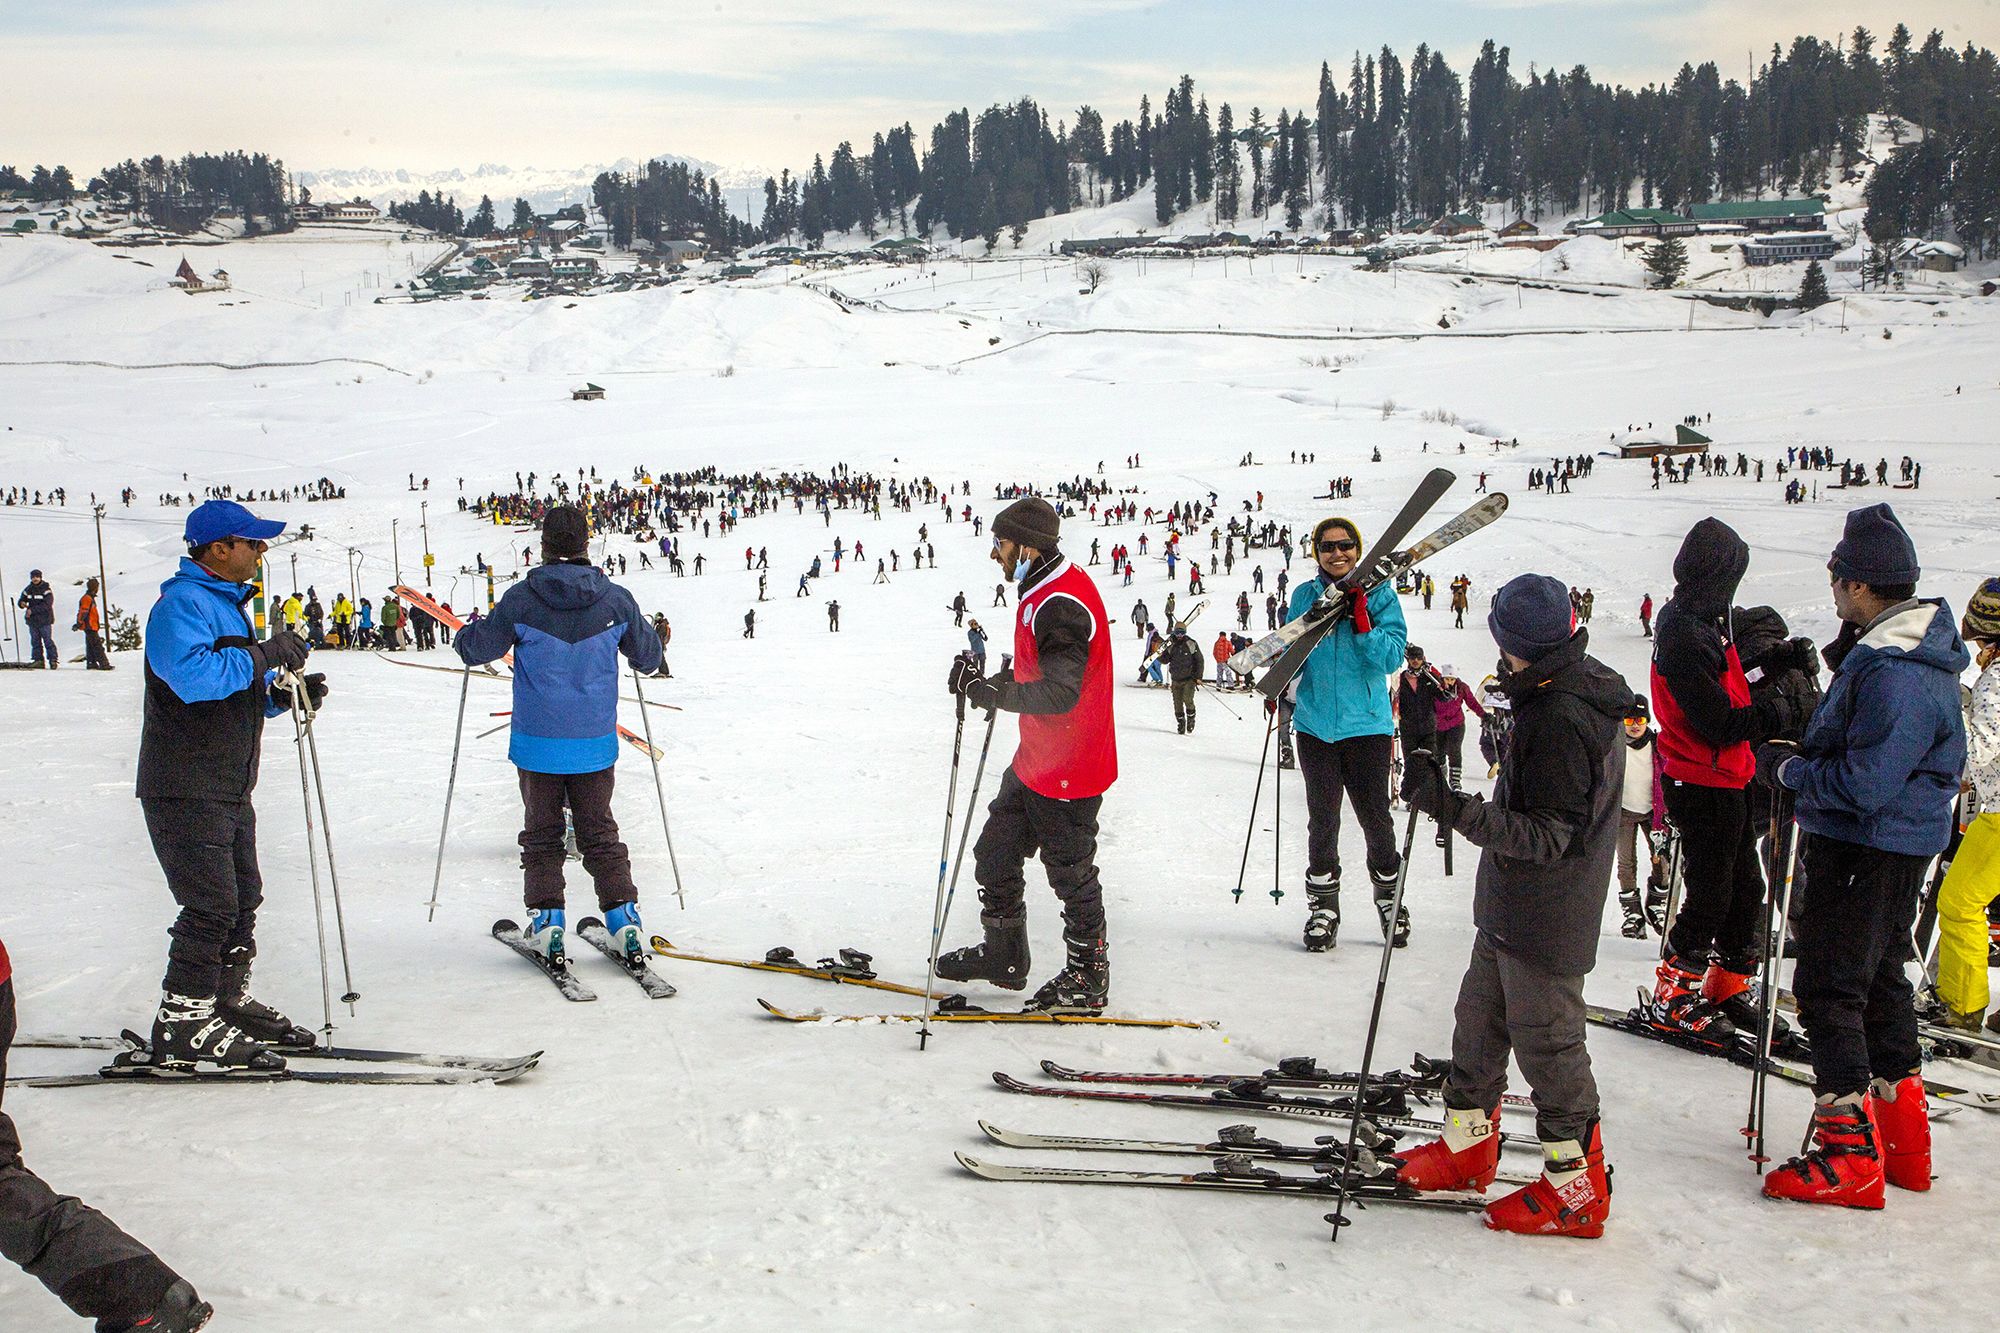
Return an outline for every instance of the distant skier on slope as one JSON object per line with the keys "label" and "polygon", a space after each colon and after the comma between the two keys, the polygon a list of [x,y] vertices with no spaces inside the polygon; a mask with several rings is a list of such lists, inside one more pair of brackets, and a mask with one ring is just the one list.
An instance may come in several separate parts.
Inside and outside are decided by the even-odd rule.
{"label": "distant skier on slope", "polygon": [[593,882],[607,931],[628,959],[638,958],[643,940],[628,852],[611,809],[616,770],[619,652],[638,672],[653,672],[662,662],[661,642],[631,596],[588,562],[588,523],[580,510],[563,504],[547,511],[542,528],[543,562],[505,593],[490,614],[462,630],[453,645],[463,662],[476,666],[515,653],[509,757],[517,768],[526,817],[519,839],[529,920],[524,933],[529,944],[553,963],[565,955],[564,808],[570,809],[584,865]]}
{"label": "distant skier on slope", "polygon": [[1017,580],[1020,612],[1015,618],[1015,661],[1010,669],[984,679],[955,659],[949,685],[975,707],[1020,713],[1020,741],[975,847],[975,877],[980,886],[984,942],[939,956],[937,975],[952,981],[985,980],[1014,991],[1026,986],[1030,957],[1025,918],[1023,863],[1037,848],[1063,909],[1066,965],[1027,1002],[1030,1010],[1093,1013],[1107,1005],[1109,973],[1102,891],[1095,862],[1098,812],[1117,771],[1112,695],[1113,673],[1108,623],[1099,594],[1087,573],[1064,558],[1059,548],[1059,516],[1046,501],[1031,496],[1015,501],[993,518],[993,559]]}

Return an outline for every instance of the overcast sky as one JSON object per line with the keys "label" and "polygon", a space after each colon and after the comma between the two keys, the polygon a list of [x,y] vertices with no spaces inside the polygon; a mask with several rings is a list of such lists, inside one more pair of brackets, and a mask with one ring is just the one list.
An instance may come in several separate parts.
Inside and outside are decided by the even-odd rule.
{"label": "overcast sky", "polygon": [[945,110],[1032,95],[1065,119],[1086,100],[1116,119],[1190,72],[1212,104],[1292,108],[1312,101],[1322,59],[1343,70],[1353,52],[1391,44],[1405,60],[1422,40],[1443,51],[1462,75],[1485,36],[1512,48],[1514,67],[1585,64],[1598,76],[1634,84],[1669,78],[1682,61],[1716,60],[1727,77],[1744,78],[1750,58],[1802,31],[1831,39],[1864,22],[1882,38],[1900,18],[1918,34],[1940,27],[1949,45],[2000,46],[2000,0],[1925,0],[1913,6],[1843,0],[1066,0],[592,0],[410,4],[410,0],[80,0],[0,0],[0,163],[68,162],[80,177],[127,156],[237,147],[271,152],[295,169],[373,166],[432,170],[485,162],[551,168],[673,151],[734,167],[799,165],[845,138],[865,146],[876,130],[908,120],[922,137]]}

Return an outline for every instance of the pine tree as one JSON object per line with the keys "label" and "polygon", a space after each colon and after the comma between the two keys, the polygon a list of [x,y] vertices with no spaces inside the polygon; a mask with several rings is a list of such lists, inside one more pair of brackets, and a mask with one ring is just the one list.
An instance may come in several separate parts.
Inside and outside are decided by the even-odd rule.
{"label": "pine tree", "polygon": [[486,237],[492,234],[496,224],[495,211],[491,198],[483,195],[468,228],[468,234],[477,237]]}
{"label": "pine tree", "polygon": [[535,228],[536,216],[525,199],[517,197],[514,205],[510,230],[518,234],[523,234]]}
{"label": "pine tree", "polygon": [[1799,305],[1806,310],[1811,310],[1827,303],[1831,298],[1820,262],[1811,260],[1804,274],[1798,296]]}
{"label": "pine tree", "polygon": [[1234,222],[1238,217],[1240,205],[1241,172],[1231,107],[1225,102],[1220,108],[1217,116],[1214,147],[1216,158],[1213,170],[1215,189],[1216,214],[1219,222]]}
{"label": "pine tree", "polygon": [[1667,289],[1677,284],[1685,273],[1688,263],[1688,254],[1682,241],[1676,237],[1661,237],[1645,254],[1644,265],[1650,274],[1654,286]]}

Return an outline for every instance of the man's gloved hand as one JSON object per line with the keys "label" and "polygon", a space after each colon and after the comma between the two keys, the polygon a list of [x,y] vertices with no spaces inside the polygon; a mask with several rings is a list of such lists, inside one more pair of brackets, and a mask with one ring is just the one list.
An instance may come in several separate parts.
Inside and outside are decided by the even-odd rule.
{"label": "man's gloved hand", "polygon": [[1800,636],[1789,639],[1774,652],[1773,656],[1781,666],[1794,668],[1815,677],[1819,674],[1821,663],[1819,647],[1809,637]]}
{"label": "man's gloved hand", "polygon": [[1796,741],[1775,739],[1763,742],[1755,748],[1754,755],[1757,774],[1775,785],[1785,785],[1780,776],[1787,762],[1800,757]]}
{"label": "man's gloved hand", "polygon": [[1012,669],[1006,669],[991,677],[982,678],[975,675],[964,691],[968,703],[973,707],[991,712],[999,707],[1003,687],[1012,683]]}
{"label": "man's gloved hand", "polygon": [[[307,712],[318,712],[329,690],[324,673],[313,672],[303,677],[307,695]],[[274,705],[289,712],[293,701],[293,692],[288,685],[274,684],[269,692]]]}
{"label": "man's gloved hand", "polygon": [[252,644],[248,650],[256,672],[260,676],[266,671],[275,669],[281,672],[296,671],[306,663],[310,648],[306,641],[293,630],[280,630],[264,641]]}
{"label": "man's gloved hand", "polygon": [[1458,811],[1460,795],[1450,788],[1444,764],[1430,751],[1420,748],[1409,751],[1410,775],[1405,798],[1412,807],[1435,818],[1441,825],[1454,826]]}
{"label": "man's gloved hand", "polygon": [[960,652],[953,660],[948,679],[948,692],[955,696],[965,694],[972,683],[980,678],[975,662],[967,652]]}

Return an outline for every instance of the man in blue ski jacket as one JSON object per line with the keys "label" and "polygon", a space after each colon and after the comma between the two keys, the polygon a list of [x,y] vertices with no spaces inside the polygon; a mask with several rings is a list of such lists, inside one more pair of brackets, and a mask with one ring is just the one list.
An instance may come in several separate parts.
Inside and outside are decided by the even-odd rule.
{"label": "man in blue ski jacket", "polygon": [[[283,1061],[268,1045],[310,1045],[311,1035],[247,994],[256,914],[263,898],[251,795],[257,781],[263,719],[290,710],[292,693],[276,677],[296,678],[310,651],[298,634],[282,629],[260,643],[245,613],[268,540],[285,530],[282,522],[260,519],[232,500],[211,500],[190,511],[183,532],[188,551],[149,614],[144,636],[144,714],[136,784],[150,838],[180,913],[173,927],[162,1001],[153,1029],[153,1056],[162,1063],[282,1068]],[[315,672],[303,680],[313,707],[326,696],[324,675]]]}
{"label": "man in blue ski jacket", "polygon": [[550,509],[542,525],[542,564],[506,592],[492,612],[459,632],[452,645],[465,663],[476,666],[514,653],[513,702],[509,756],[517,768],[526,815],[519,840],[528,912],[527,941],[552,962],[561,961],[566,924],[564,890],[564,807],[571,812],[579,850],[595,888],[607,929],[628,959],[640,956],[643,940],[628,852],[611,810],[618,742],[619,652],[639,672],[656,671],[662,659],[660,641],[630,594],[588,563],[588,523],[580,509],[565,505]]}
{"label": "man in blue ski jacket", "polygon": [[[1302,942],[1309,952],[1333,949],[1339,926],[1340,861],[1338,843],[1342,796],[1351,804],[1365,840],[1367,871],[1385,936],[1397,947],[1406,943],[1409,928],[1407,908],[1393,921],[1386,919],[1401,863],[1388,802],[1394,719],[1387,677],[1404,665],[1408,629],[1394,589],[1385,582],[1372,590],[1315,647],[1298,673],[1292,723],[1297,733],[1297,758],[1305,779],[1308,809],[1307,921]],[[1296,619],[1329,587],[1357,567],[1363,548],[1358,527],[1349,518],[1328,516],[1316,525],[1311,544],[1318,575],[1294,589],[1286,619]]]}

